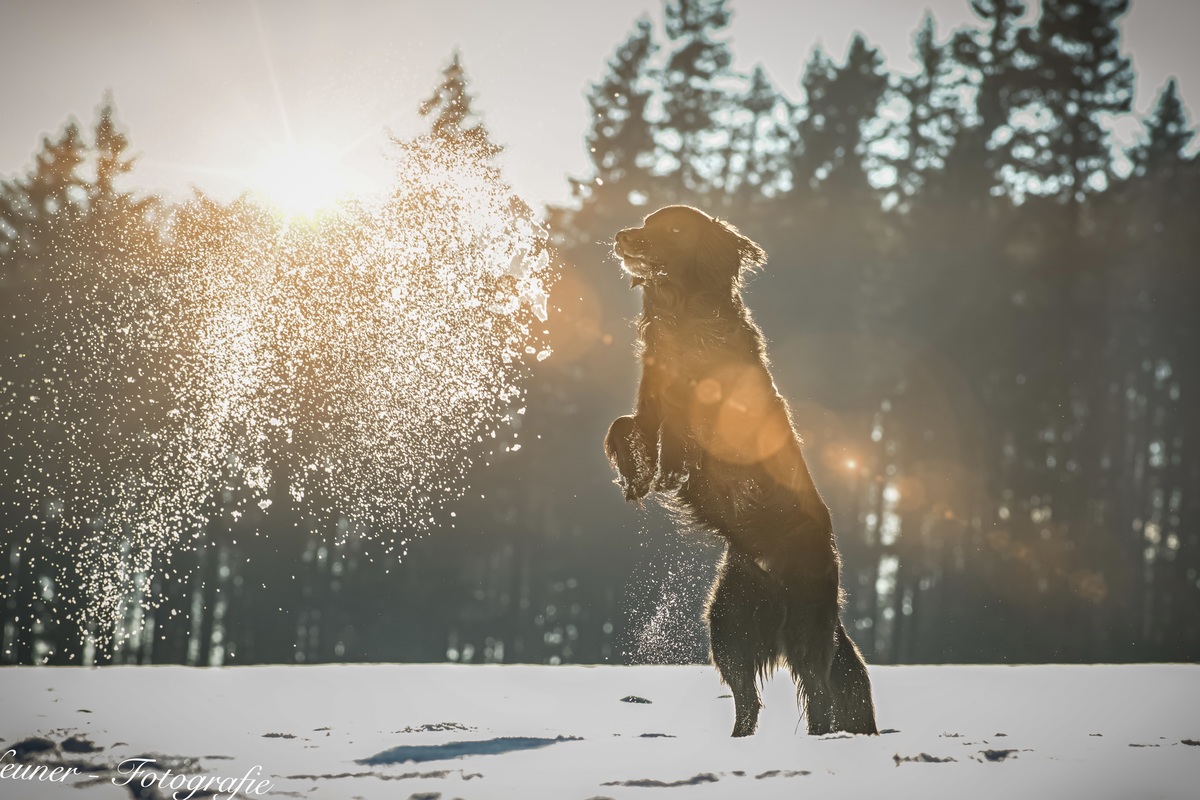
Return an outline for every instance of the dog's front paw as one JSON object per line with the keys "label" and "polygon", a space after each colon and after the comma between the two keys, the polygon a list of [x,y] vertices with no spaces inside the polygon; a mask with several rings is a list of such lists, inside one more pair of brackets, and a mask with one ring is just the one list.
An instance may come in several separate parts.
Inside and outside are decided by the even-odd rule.
{"label": "dog's front paw", "polygon": [[657,471],[652,487],[654,491],[669,492],[678,491],[688,480],[691,469],[696,464],[695,457],[689,457],[687,441],[678,435],[669,435],[665,429],[660,439],[660,450],[657,467]]}
{"label": "dog's front paw", "polygon": [[673,469],[664,471],[660,469],[653,482],[652,489],[659,492],[671,492],[676,491],[682,487],[688,476],[688,472],[684,469]]}
{"label": "dog's front paw", "polygon": [[622,489],[626,502],[640,502],[650,491],[654,473],[654,461],[651,455],[651,451],[633,416],[623,416],[614,421],[610,427],[604,443],[605,453],[619,474],[619,478],[615,481]]}

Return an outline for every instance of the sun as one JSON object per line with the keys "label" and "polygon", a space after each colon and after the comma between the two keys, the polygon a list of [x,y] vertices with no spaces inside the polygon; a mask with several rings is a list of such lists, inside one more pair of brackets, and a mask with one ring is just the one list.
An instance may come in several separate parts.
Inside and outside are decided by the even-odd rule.
{"label": "sun", "polygon": [[334,147],[322,142],[317,141],[308,143],[290,142],[277,146],[264,154],[249,175],[252,190],[278,210],[290,216],[311,216],[331,207],[352,188],[350,174],[341,162],[341,155]]}

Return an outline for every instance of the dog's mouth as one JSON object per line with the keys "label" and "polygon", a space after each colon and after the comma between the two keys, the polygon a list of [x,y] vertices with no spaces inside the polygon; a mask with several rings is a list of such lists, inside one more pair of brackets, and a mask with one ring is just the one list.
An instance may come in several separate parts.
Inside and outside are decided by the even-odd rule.
{"label": "dog's mouth", "polygon": [[629,246],[618,240],[614,245],[614,252],[620,260],[622,267],[632,278],[632,286],[642,285],[660,269],[661,265],[648,257],[646,253]]}

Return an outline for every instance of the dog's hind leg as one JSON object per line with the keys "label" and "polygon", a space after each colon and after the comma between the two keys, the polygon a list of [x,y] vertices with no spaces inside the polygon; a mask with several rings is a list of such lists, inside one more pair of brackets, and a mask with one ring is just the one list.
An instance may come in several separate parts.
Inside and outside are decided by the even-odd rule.
{"label": "dog's hind leg", "polygon": [[774,668],[779,656],[778,643],[784,615],[783,609],[771,580],[749,557],[733,548],[727,548],[719,569],[707,610],[712,660],[719,671],[723,682],[731,688],[735,703],[735,722],[732,735],[736,737],[750,735],[755,732],[761,705],[757,682]]}
{"label": "dog's hind leg", "polygon": [[843,625],[839,623],[836,632],[836,646],[831,673],[831,680],[835,710],[835,722],[837,729],[860,734],[878,734],[870,680],[864,660]]}
{"label": "dog's hind leg", "polygon": [[838,612],[836,571],[832,581],[820,579],[806,570],[810,574],[780,576],[785,586],[786,617],[781,637],[783,654],[797,683],[797,689],[806,720],[808,733],[815,735],[827,734],[836,729],[833,689],[831,675],[835,654]]}

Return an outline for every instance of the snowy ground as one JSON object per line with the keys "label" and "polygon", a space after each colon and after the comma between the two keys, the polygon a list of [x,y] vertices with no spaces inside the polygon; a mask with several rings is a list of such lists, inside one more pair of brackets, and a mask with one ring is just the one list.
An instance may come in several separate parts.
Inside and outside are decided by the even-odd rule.
{"label": "snowy ground", "polygon": [[153,798],[172,794],[114,786],[117,764],[128,758],[153,757],[174,775],[240,778],[257,766],[272,784],[269,797],[332,798],[550,798],[561,800],[600,798],[921,798],[1032,800],[1036,798],[1140,799],[1200,797],[1200,665],[971,667],[873,667],[880,727],[896,731],[876,737],[808,737],[799,725],[792,688],[784,675],[768,683],[760,732],[749,739],[729,739],[733,705],[711,667],[605,667],[341,665],[210,669],[147,667],[0,669],[0,752],[17,749],[24,763],[77,766],[82,772],[64,783],[20,779],[2,771],[14,758],[6,754],[0,770],[0,798]]}

